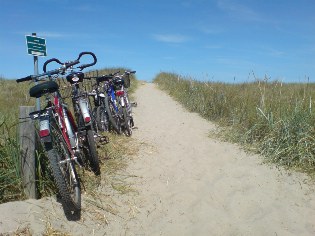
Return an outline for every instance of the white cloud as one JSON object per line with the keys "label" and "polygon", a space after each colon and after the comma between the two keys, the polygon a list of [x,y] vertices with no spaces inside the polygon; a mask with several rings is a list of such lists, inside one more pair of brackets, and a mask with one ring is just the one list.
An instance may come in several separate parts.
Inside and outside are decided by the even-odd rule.
{"label": "white cloud", "polygon": [[262,49],[261,49],[263,54],[265,54],[269,56],[276,57],[280,57],[286,54],[285,53],[285,52],[282,51],[274,48],[268,47],[262,47]]}
{"label": "white cloud", "polygon": [[166,60],[174,60],[177,58],[173,56],[164,56],[163,59]]}
{"label": "white cloud", "polygon": [[186,42],[190,40],[190,38],[186,36],[178,34],[154,34],[153,37],[156,40],[161,42],[170,43],[181,43]]}
{"label": "white cloud", "polygon": [[54,32],[37,32],[37,35],[40,37],[55,38],[62,38],[67,37],[70,35]]}
{"label": "white cloud", "polygon": [[218,0],[217,3],[218,7],[222,10],[226,12],[232,16],[241,19],[251,21],[265,21],[258,13],[249,7],[245,5],[241,4],[234,0],[235,1],[229,0]]}
{"label": "white cloud", "polygon": [[[69,34],[65,34],[57,32],[41,31],[37,31],[36,34],[37,37],[41,37],[46,38],[44,37],[53,38],[60,38],[71,37],[73,36]],[[30,32],[21,31],[17,31],[19,32],[14,32],[15,34],[22,35],[32,35],[33,32],[29,31]]]}
{"label": "white cloud", "polygon": [[197,29],[206,34],[213,35],[215,35],[220,34],[224,32],[224,29],[217,26],[212,26],[206,25],[203,23],[201,23],[197,25]]}

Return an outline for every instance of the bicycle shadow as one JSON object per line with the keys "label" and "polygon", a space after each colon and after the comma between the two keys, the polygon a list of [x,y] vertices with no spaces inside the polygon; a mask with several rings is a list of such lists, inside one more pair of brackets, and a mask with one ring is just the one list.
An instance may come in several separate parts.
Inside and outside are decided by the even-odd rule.
{"label": "bicycle shadow", "polygon": [[72,208],[63,201],[60,196],[57,196],[57,202],[61,203],[64,213],[68,221],[79,221],[81,218],[81,210],[79,210]]}

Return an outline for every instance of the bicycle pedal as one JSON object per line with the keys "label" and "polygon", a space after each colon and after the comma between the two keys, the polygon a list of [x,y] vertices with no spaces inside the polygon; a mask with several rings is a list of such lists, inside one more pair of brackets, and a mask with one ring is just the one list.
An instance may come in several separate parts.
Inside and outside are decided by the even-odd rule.
{"label": "bicycle pedal", "polygon": [[137,102],[131,102],[131,106],[133,107],[137,107]]}
{"label": "bicycle pedal", "polygon": [[110,142],[108,137],[106,136],[101,136],[103,137],[99,137],[99,142],[102,144],[108,144]]}

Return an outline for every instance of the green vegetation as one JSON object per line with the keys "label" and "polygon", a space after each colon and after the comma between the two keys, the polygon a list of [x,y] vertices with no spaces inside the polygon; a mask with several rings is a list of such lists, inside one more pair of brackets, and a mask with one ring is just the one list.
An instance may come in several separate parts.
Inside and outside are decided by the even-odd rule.
{"label": "green vegetation", "polygon": [[266,78],[263,80],[256,80],[250,83],[235,84],[231,84],[216,82],[199,82],[191,78],[185,77],[170,73],[159,73],[153,81],[162,89],[166,91],[190,111],[199,113],[202,117],[215,122],[222,127],[221,135],[227,140],[240,143],[248,150],[251,150],[266,156],[268,160],[290,168],[295,168],[313,174],[315,173],[315,133],[314,129],[315,121],[314,101],[315,97],[315,84],[307,83],[291,84],[287,84],[277,81],[270,81]]}
{"label": "green vegetation", "polygon": [[25,82],[22,86],[18,86],[15,81],[6,80],[1,77],[0,82],[1,91],[0,96],[0,168],[0,203],[24,198],[23,197],[22,186],[20,175],[19,154],[19,146],[17,140],[17,125],[19,121],[18,117],[19,107],[21,105],[29,105],[33,103],[28,95],[29,84]]}
{"label": "green vegetation", "polygon": [[[19,117],[19,106],[35,106],[35,99],[29,97],[29,88],[35,84],[27,82],[18,84],[13,80],[7,80],[3,78],[0,78],[0,85],[1,89],[0,98],[0,204],[5,202],[24,199],[24,195],[20,173],[19,155],[20,151],[19,147],[17,129],[18,131]],[[38,149],[37,156],[38,160],[37,169],[38,181],[37,185],[40,196],[46,196],[56,191],[55,187],[51,178],[50,172],[45,158],[43,153]],[[110,157],[106,157],[112,160],[121,158],[121,155],[126,154],[127,147],[121,147],[120,151],[119,139],[111,138],[111,142],[114,139],[113,143],[109,145],[109,150],[112,144],[113,145],[117,148],[119,155],[113,155],[114,152],[109,152]],[[98,71],[98,75],[111,73],[119,70],[122,72],[127,69],[121,68],[110,68]],[[83,181],[86,186],[93,186],[97,183],[93,182],[95,178],[87,178],[85,173],[86,180]],[[138,83],[135,77],[132,75],[130,93],[134,91]],[[66,96],[68,96],[67,92],[71,92],[66,89],[61,91]],[[87,87],[91,86],[92,82],[87,81],[86,84]],[[93,75],[92,74],[96,75],[97,72],[92,71],[87,74]],[[66,84],[61,81],[61,87]],[[116,163],[116,169],[120,163]],[[65,100],[69,103],[71,100]],[[105,161],[103,165],[107,165]]]}

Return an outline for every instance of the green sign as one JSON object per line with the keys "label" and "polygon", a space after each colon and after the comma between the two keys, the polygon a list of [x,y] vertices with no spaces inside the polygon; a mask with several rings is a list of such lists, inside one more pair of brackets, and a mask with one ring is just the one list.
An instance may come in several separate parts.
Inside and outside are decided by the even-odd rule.
{"label": "green sign", "polygon": [[33,36],[27,35],[26,38],[27,50],[28,54],[36,56],[47,56],[46,45],[46,40],[43,38],[39,38],[35,36]]}

